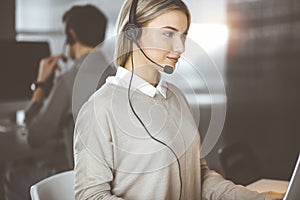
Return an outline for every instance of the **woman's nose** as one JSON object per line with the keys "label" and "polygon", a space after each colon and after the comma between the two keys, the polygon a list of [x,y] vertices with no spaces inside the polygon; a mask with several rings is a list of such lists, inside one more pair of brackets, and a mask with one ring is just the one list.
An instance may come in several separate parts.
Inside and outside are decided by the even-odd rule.
{"label": "woman's nose", "polygon": [[182,39],[182,37],[178,36],[180,37],[174,37],[173,42],[173,52],[175,52],[180,55],[181,54],[185,51],[185,41],[186,40]]}

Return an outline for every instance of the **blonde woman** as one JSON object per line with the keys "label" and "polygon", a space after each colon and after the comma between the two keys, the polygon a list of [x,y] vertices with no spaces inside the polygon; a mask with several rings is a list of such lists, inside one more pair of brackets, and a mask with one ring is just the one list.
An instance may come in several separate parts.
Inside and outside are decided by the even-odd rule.
{"label": "blonde woman", "polygon": [[139,200],[150,199],[161,200],[168,199],[172,200],[177,199],[187,200],[192,199],[212,199],[245,200],[282,199],[282,194],[261,194],[253,192],[224,179],[218,174],[208,168],[204,159],[200,159],[200,138],[188,105],[184,97],[176,87],[160,79],[160,72],[171,73],[185,48],[185,39],[191,22],[189,10],[183,2],[178,0],[126,0],[119,15],[118,31],[119,35],[116,46],[116,64],[118,68],[116,76],[108,78],[105,85],[93,95],[81,110],[76,123],[74,142],[75,172],[75,185],[76,199],[122,199]]}

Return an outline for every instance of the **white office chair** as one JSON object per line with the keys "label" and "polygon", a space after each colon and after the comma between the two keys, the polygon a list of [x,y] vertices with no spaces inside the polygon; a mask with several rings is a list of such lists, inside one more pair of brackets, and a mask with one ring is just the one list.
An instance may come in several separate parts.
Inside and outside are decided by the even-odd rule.
{"label": "white office chair", "polygon": [[30,193],[32,200],[75,200],[74,191],[74,172],[72,171],[69,171],[61,173],[49,177],[31,186]]}

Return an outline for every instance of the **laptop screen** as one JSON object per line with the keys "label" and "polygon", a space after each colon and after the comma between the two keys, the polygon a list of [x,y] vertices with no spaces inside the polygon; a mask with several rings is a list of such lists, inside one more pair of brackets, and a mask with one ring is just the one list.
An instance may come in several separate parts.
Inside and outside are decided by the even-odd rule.
{"label": "laptop screen", "polygon": [[15,101],[23,101],[30,100],[32,93],[30,89],[30,84],[35,81],[38,73],[39,63],[41,59],[50,55],[50,51],[49,46],[47,42],[20,42],[14,41],[0,40],[0,92],[0,104]]}
{"label": "laptop screen", "polygon": [[289,183],[288,188],[285,195],[284,200],[293,200],[300,199],[300,155],[299,155],[294,171],[291,179]]}

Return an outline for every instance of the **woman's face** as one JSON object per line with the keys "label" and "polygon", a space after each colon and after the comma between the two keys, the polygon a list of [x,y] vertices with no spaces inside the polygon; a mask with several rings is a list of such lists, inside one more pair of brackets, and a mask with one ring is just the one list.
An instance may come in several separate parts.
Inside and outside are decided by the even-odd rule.
{"label": "woman's face", "polygon": [[[185,50],[185,42],[186,36],[188,29],[188,20],[186,15],[181,11],[177,10],[173,10],[159,16],[151,21],[145,26],[144,26],[142,31],[142,35],[139,42],[144,51],[147,55],[149,57],[159,64],[164,66],[168,65],[174,68],[180,56]],[[149,64],[149,61],[142,55],[143,60],[141,64]]]}

